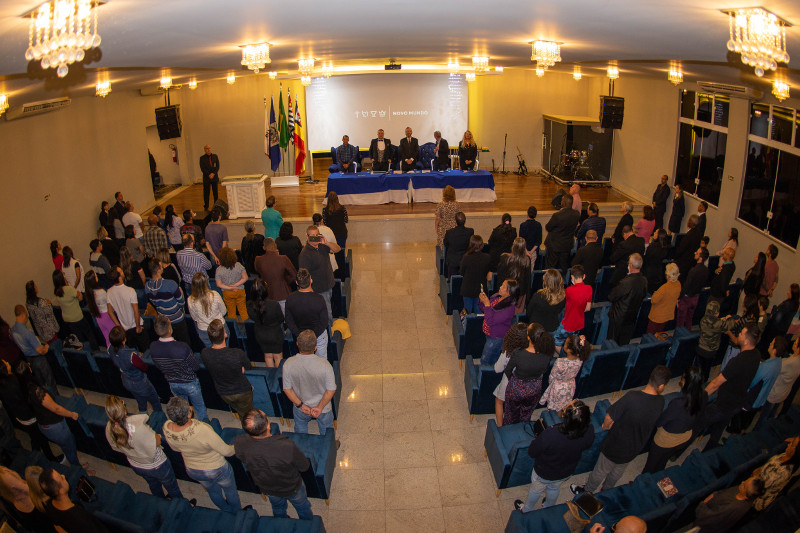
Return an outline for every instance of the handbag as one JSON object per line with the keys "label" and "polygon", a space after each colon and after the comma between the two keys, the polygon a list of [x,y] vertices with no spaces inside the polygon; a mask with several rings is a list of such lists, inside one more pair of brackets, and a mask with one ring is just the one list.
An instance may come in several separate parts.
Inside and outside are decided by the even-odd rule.
{"label": "handbag", "polygon": [[96,501],[97,497],[94,486],[91,482],[86,476],[82,475],[79,480],[76,488],[76,492],[80,500],[84,502],[89,503]]}

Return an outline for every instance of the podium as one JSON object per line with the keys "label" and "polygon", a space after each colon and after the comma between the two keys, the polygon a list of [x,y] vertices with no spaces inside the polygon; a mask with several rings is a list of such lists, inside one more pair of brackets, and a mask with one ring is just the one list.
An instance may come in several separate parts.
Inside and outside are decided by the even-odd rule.
{"label": "podium", "polygon": [[262,174],[250,175],[228,176],[220,180],[226,188],[229,210],[229,219],[235,219],[241,217],[255,218],[259,217],[262,210],[264,209],[266,200],[264,182],[269,176]]}

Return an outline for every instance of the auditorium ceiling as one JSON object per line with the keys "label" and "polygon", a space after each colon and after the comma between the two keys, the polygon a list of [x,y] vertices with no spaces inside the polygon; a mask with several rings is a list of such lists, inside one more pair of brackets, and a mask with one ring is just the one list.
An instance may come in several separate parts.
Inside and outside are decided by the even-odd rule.
{"label": "auditorium ceiling", "polygon": [[[72,65],[66,78],[58,79],[54,69],[42,70],[36,61],[28,63],[23,56],[28,45],[28,20],[20,17],[38,6],[37,1],[3,0],[0,4],[0,92],[6,92],[14,101],[93,94],[99,71],[107,74],[115,90],[156,88],[163,69],[167,69],[176,83],[222,79],[231,71],[243,76],[254,75],[241,66],[241,44],[270,42],[272,63],[266,70],[279,71],[279,78],[297,78],[297,58],[312,56],[319,62],[333,61],[336,68],[366,68],[386,64],[392,58],[406,69],[419,65],[437,65],[443,69],[454,58],[469,68],[473,54],[488,55],[492,66],[501,65],[507,69],[532,69],[530,40],[541,39],[561,42],[562,62],[551,69],[551,75],[570,75],[576,63],[581,65],[583,76],[604,76],[609,60],[617,61],[622,76],[666,76],[671,60],[681,60],[685,81],[715,81],[748,85],[768,92],[773,72],[760,79],[724,46],[728,38],[728,20],[721,9],[759,5],[735,0],[728,1],[580,0],[544,1],[498,0],[487,2],[406,0],[388,3],[365,0],[275,2],[260,0],[108,0],[99,13],[100,47],[82,63]],[[796,25],[786,31],[792,69],[783,72],[797,92],[800,88],[800,29]],[[780,0],[761,4],[792,24],[800,24],[800,1]]]}

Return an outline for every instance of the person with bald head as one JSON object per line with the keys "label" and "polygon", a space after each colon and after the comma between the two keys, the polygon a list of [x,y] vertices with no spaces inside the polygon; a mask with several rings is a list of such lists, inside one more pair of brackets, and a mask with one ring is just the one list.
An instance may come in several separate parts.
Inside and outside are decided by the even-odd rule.
{"label": "person with bald head", "polygon": [[388,138],[385,138],[383,129],[379,129],[377,132],[377,138],[371,140],[369,155],[372,161],[372,171],[388,171],[391,165],[393,154],[391,142]]}
{"label": "person with bald head", "polygon": [[220,164],[218,156],[212,153],[210,145],[204,145],[204,155],[201,156],[199,162],[202,174],[203,186],[204,210],[208,212],[209,202],[209,191],[213,191],[214,202],[218,201],[218,195],[219,173]]}
{"label": "person with bald head", "polygon": [[590,229],[584,235],[586,243],[579,248],[571,263],[572,266],[579,265],[583,266],[585,273],[584,283],[589,286],[594,287],[598,270],[602,267],[603,257],[603,250],[598,240],[598,234],[594,229]]}
{"label": "person with bald head", "polygon": [[607,338],[616,341],[618,345],[623,346],[629,344],[632,336],[634,327],[640,306],[647,293],[647,280],[641,272],[644,258],[638,253],[633,253],[628,257],[627,268],[627,273],[610,292],[608,298],[611,303],[609,314],[609,324]]}
{"label": "person with bald head", "polygon": [[159,225],[159,219],[157,215],[151,214],[148,218],[148,226],[143,235],[141,240],[147,257],[151,259],[155,258],[159,250],[163,248],[169,248],[169,241],[166,233]]}
{"label": "person with bald head", "polygon": [[[638,517],[633,515],[624,517],[614,524],[611,529],[614,533],[646,533],[647,529],[647,525],[645,521]],[[591,526],[589,533],[606,533],[606,528],[598,523],[596,523]]]}

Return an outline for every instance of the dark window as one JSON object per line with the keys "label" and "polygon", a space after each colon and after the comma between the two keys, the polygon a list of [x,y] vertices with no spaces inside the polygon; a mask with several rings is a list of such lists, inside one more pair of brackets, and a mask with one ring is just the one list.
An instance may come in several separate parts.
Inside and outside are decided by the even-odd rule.
{"label": "dark window", "polygon": [[749,147],[746,172],[739,213],[739,218],[762,230],[767,229],[768,216],[772,203],[772,197],[775,183],[779,150],[751,141]]}
{"label": "dark window", "polygon": [[719,126],[727,127],[728,125],[729,108],[730,102],[730,97],[722,95],[715,95],[714,112],[714,117],[713,124]]}
{"label": "dark window", "polygon": [[772,112],[772,119],[771,138],[772,140],[790,145],[792,141],[792,133],[794,118],[794,110],[790,108],[784,108],[773,105]]}
{"label": "dark window", "polygon": [[697,188],[696,195],[711,204],[717,205],[719,201],[725,159],[727,134],[710,130],[702,129],[703,138],[699,160],[699,182]]}
{"label": "dark window", "polygon": [[798,112],[796,116],[795,123],[795,141],[794,146],[800,148],[800,112]]}
{"label": "dark window", "polygon": [[768,138],[769,132],[769,123],[770,107],[768,104],[754,103],[751,106],[751,110],[750,133],[759,137]]}
{"label": "dark window", "polygon": [[771,235],[791,247],[796,248],[798,244],[798,237],[800,233],[800,157],[781,151],[779,161],[772,206],[772,214],[768,230]]}
{"label": "dark window", "polygon": [[704,122],[711,123],[712,121],[712,116],[713,96],[709,94],[704,94],[700,93],[698,99],[698,104],[697,115],[696,120]]}
{"label": "dark window", "polygon": [[676,166],[676,183],[681,185],[684,191],[693,195],[696,189],[695,178],[697,174],[695,166],[694,173],[692,173],[693,149],[695,141],[695,137],[694,128],[690,124],[680,123],[678,152]]}
{"label": "dark window", "polygon": [[681,93],[681,105],[680,116],[684,118],[694,119],[695,111],[695,92],[693,91],[683,90]]}

